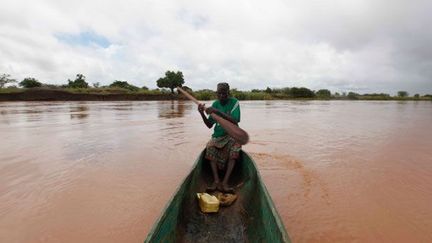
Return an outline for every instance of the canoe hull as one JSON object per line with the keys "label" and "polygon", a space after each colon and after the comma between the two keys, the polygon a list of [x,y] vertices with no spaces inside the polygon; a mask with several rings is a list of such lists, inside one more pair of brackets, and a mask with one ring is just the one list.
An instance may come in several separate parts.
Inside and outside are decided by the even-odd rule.
{"label": "canoe hull", "polygon": [[229,184],[237,187],[236,191],[238,196],[237,201],[229,207],[221,208],[217,214],[204,214],[199,211],[196,193],[205,191],[206,187],[212,180],[212,176],[209,162],[204,158],[205,150],[200,155],[190,173],[185,179],[166,207],[162,215],[149,234],[145,242],[290,242],[288,235],[256,168],[255,163],[249,155],[242,151],[233,171]]}

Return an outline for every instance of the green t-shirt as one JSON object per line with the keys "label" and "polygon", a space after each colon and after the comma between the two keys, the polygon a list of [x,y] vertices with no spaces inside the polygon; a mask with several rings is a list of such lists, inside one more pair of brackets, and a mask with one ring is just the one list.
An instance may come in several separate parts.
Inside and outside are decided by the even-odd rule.
{"label": "green t-shirt", "polygon": [[[230,116],[235,120],[240,123],[240,107],[239,102],[236,98],[230,97],[229,96],[228,101],[225,105],[221,104],[219,100],[214,101],[212,105],[212,107]],[[210,115],[208,118],[212,124],[216,123],[214,130],[212,137],[219,137],[223,136],[227,134],[225,130],[220,126],[220,124],[215,122],[215,121]]]}

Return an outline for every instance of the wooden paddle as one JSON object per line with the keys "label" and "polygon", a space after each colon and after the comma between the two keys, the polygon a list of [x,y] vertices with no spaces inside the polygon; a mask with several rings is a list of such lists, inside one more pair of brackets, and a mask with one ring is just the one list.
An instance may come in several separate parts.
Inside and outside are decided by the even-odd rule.
{"label": "wooden paddle", "polygon": [[[242,129],[238,126],[225,119],[218,115],[214,113],[209,114],[215,121],[221,125],[228,134],[240,144],[243,145],[247,144],[249,140],[249,136],[247,132]],[[177,90],[179,91],[189,99],[198,105],[202,104],[194,97],[190,94],[185,91],[181,88],[177,86]]]}

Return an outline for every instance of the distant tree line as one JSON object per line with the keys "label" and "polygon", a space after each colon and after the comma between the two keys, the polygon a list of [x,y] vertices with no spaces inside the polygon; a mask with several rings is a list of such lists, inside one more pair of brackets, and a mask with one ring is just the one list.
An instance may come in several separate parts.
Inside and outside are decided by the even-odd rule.
{"label": "distant tree line", "polygon": [[[34,78],[30,77],[25,78],[20,82],[18,84],[20,87],[28,89],[33,88],[59,88],[68,89],[66,88],[73,89],[83,89],[92,88],[86,80],[86,77],[82,74],[77,74],[73,80],[69,79],[67,80],[67,84],[61,85],[45,84]],[[99,82],[93,83],[93,88],[120,88],[129,90],[133,91],[137,91],[141,88],[128,83],[127,81],[115,80],[114,82],[106,86],[101,86]],[[0,88],[5,88],[6,84],[18,83],[15,79],[11,79],[9,74],[2,74],[0,77]],[[147,86],[144,86],[140,89],[148,90]],[[18,88],[15,86],[10,86],[13,88]]]}
{"label": "distant tree line", "polygon": [[[68,79],[66,84],[61,85],[45,84],[32,77],[25,77],[22,81],[18,82],[8,74],[4,74],[0,75],[0,89],[5,89],[8,84],[8,89],[18,89],[13,83],[18,83],[19,87],[27,89],[37,88],[58,89],[65,89],[72,92],[103,93],[114,93],[121,92],[155,94],[168,94],[175,95],[174,91],[176,87],[181,87],[194,95],[201,100],[207,100],[216,99],[215,89],[206,89],[194,91],[187,86],[183,86],[185,82],[182,71],[173,71],[167,70],[164,75],[155,81],[158,88],[151,90],[145,86],[139,87],[132,84],[124,80],[114,80],[111,84],[103,86],[98,82],[93,83],[91,87],[83,74],[77,74],[74,79]],[[406,99],[432,99],[432,95],[428,94],[422,96],[415,94],[410,98],[408,91],[398,91],[396,97],[386,93],[371,93],[361,94],[354,92],[337,92],[333,93],[327,89],[312,90],[305,87],[295,87],[273,88],[268,87],[265,89],[253,89],[250,91],[242,91],[235,88],[231,89],[231,95],[241,100],[259,100],[282,99],[338,99],[361,100],[383,100]]]}

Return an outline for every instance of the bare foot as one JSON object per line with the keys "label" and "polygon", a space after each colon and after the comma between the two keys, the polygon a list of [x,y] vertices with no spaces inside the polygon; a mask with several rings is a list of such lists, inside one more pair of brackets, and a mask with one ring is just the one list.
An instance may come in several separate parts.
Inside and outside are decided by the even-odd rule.
{"label": "bare foot", "polygon": [[227,185],[228,184],[223,183],[222,186],[222,188],[221,188],[223,192],[228,193],[235,193],[235,190]]}
{"label": "bare foot", "polygon": [[219,192],[223,192],[223,186],[220,182],[219,184],[218,182],[217,189]]}
{"label": "bare foot", "polygon": [[206,191],[208,192],[212,192],[217,190],[217,188],[218,190],[220,186],[218,185],[221,183],[217,182],[213,182],[210,186],[207,187]]}

